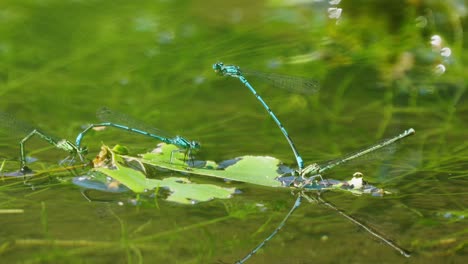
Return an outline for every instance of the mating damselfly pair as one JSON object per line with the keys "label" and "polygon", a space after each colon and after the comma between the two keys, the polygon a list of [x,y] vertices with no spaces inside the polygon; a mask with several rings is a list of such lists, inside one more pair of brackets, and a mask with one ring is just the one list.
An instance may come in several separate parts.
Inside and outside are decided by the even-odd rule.
{"label": "mating damselfly pair", "polygon": [[[185,154],[184,160],[191,157],[192,153],[200,148],[200,144],[196,141],[191,141],[179,136],[173,136],[161,130],[142,125],[143,123],[125,114],[113,111],[106,107],[97,110],[97,117],[103,122],[90,124],[81,132],[77,136],[74,143],[66,139],[62,139],[52,136],[33,126],[17,119],[5,112],[0,112],[0,125],[11,134],[27,135],[20,140],[20,167],[19,174],[23,175],[33,172],[27,165],[25,145],[34,135],[44,140],[58,149],[68,152],[69,156],[60,163],[73,163],[77,157],[81,162],[85,162],[85,156],[88,152],[87,147],[81,145],[85,135],[89,133],[93,128],[104,127],[112,127],[134,133],[143,135],[163,142],[169,144],[175,145],[179,147],[179,151],[183,151]],[[172,154],[169,162],[173,161],[174,152]]]}
{"label": "mating damselfly pair", "polygon": [[[306,166],[293,141],[285,128],[276,115],[249,82],[246,78],[247,72],[242,71],[238,66],[215,63],[213,68],[218,74],[236,78],[252,92],[278,126],[285,137],[293,152],[298,168],[283,175],[277,179],[286,187],[291,187],[297,190],[298,196],[294,205],[279,226],[263,241],[238,263],[246,261],[278,233],[292,213],[300,206],[302,198],[314,200],[305,193],[312,190],[319,191],[316,200],[336,210],[345,217],[364,228],[366,227],[350,216],[339,210],[321,198],[320,192],[327,189],[327,180],[323,179],[321,174],[327,170],[346,162],[358,158],[376,150],[383,148],[414,133],[414,129],[409,129],[394,137],[383,141],[368,148],[345,156],[334,161],[320,165],[314,164]],[[72,161],[78,156],[80,160],[84,162],[84,156],[87,152],[87,148],[82,146],[83,138],[95,127],[112,127],[150,137],[169,144],[175,145],[186,154],[184,159],[192,160],[192,153],[200,148],[200,144],[195,141],[191,141],[179,136],[172,136],[160,130],[149,127],[133,119],[126,115],[115,112],[107,108],[103,108],[98,111],[97,115],[102,122],[95,123],[87,126],[83,131],[78,134],[74,143],[67,140],[59,140],[44,133],[32,127],[28,127],[29,132],[20,142],[20,153],[21,171],[25,173],[31,171],[26,164],[25,144],[32,136],[36,135],[58,148],[68,152],[71,157],[66,161]],[[316,82],[306,79],[287,76],[252,73],[276,84],[285,85],[307,91],[315,91],[319,88]],[[405,251],[389,240],[382,237],[369,229],[365,229],[372,234],[397,250],[405,256],[409,256]],[[16,122],[10,122],[7,115],[0,115],[0,122],[7,126]],[[173,160],[172,153],[169,162]]]}
{"label": "mating damselfly pair", "polygon": [[[213,64],[213,68],[219,75],[233,77],[239,79],[243,85],[249,89],[269,114],[285,137],[291,148],[297,163],[298,169],[278,179],[286,186],[290,186],[298,189],[298,196],[293,206],[274,231],[243,258],[235,263],[244,263],[249,259],[281,230],[293,212],[300,206],[303,196],[310,201],[317,201],[336,211],[343,216],[354,223],[363,228],[375,237],[396,250],[404,256],[409,257],[409,253],[390,240],[380,235],[351,216],[340,210],[330,203],[326,201],[321,197],[320,192],[326,189],[327,181],[323,179],[321,173],[326,171],[339,165],[360,157],[377,150],[388,146],[406,137],[414,134],[415,130],[411,128],[394,137],[382,141],[370,147],[344,156],[331,162],[325,163],[321,165],[314,163],[304,168],[304,162],[296,147],[284,126],[268,105],[257,92],[245,77],[246,74],[237,66],[233,65],[225,65],[221,62]],[[284,82],[294,82],[296,86],[309,91],[316,91],[318,88],[316,82],[307,79],[287,77]],[[317,191],[317,198],[312,199],[304,192],[312,189]],[[270,80],[283,77],[279,75],[271,75],[260,74],[260,76],[268,76]]]}

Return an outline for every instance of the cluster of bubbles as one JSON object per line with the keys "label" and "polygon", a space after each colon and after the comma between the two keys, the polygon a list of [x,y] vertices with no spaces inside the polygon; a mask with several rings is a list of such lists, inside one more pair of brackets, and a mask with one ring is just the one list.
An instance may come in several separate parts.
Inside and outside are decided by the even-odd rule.
{"label": "cluster of bubbles", "polygon": [[338,6],[341,1],[342,0],[329,0],[329,4],[332,6],[328,8],[328,17],[331,19],[336,19],[338,22],[338,20],[341,16],[342,12],[342,8],[339,8]]}
{"label": "cluster of bubbles", "polygon": [[444,64],[447,64],[452,53],[451,49],[448,47],[444,47],[442,38],[438,35],[433,35],[431,38],[430,43],[433,51],[439,53],[441,57],[441,62],[437,64],[434,68],[434,73],[437,75],[442,75],[446,70],[446,65]]}

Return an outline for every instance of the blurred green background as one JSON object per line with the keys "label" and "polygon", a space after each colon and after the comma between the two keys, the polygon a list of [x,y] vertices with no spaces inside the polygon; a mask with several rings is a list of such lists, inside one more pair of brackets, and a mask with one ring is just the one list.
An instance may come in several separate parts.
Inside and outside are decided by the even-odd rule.
{"label": "blurred green background", "polygon": [[[376,155],[362,162],[345,165],[326,173],[324,177],[344,180],[360,170],[369,181],[394,193],[385,197],[358,197],[345,193],[324,193],[328,200],[414,253],[411,258],[405,259],[335,213],[320,205],[304,203],[278,235],[252,259],[252,263],[463,263],[468,259],[467,245],[468,109],[466,89],[467,61],[465,29],[468,25],[466,2],[459,0],[342,1],[336,5],[327,1],[211,1],[151,1],[45,0],[15,1],[3,0],[0,4],[0,109],[59,137],[73,140],[85,125],[97,121],[95,113],[102,105],[126,113],[158,128],[201,142],[202,148],[196,158],[220,161],[243,155],[271,155],[294,167],[295,160],[286,141],[274,122],[252,95],[238,80],[216,76],[211,67],[217,60],[254,70],[307,77],[320,81],[320,92],[308,95],[277,89],[262,80],[249,79],[284,124],[307,164],[336,158],[413,127],[417,133],[398,146],[398,151]],[[77,187],[51,179],[35,190],[3,178],[0,184],[0,209],[24,209],[22,214],[0,214],[0,257],[6,263],[216,263],[231,263],[240,258],[271,232],[293,204],[294,198],[288,190],[261,187],[238,183],[232,184],[243,192],[230,199],[186,206],[161,201],[139,206],[86,202]],[[88,136],[85,143],[90,149],[89,157],[96,155],[101,144],[125,144],[135,153],[152,149],[156,143],[143,137],[110,129]],[[29,165],[34,169],[54,167],[65,154],[36,139],[28,143],[29,154],[39,160]],[[22,137],[3,125],[0,141],[0,158],[6,160],[4,171],[18,168],[18,142]]]}

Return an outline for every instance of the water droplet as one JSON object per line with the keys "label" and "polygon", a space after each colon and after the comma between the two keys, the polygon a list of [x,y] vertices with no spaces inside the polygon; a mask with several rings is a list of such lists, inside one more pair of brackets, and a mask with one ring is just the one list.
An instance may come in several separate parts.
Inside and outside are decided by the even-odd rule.
{"label": "water droplet", "polygon": [[329,3],[331,5],[337,5],[342,1],[340,0],[330,0]]}
{"label": "water droplet", "polygon": [[434,73],[437,75],[442,75],[444,72],[445,74],[446,68],[443,64],[438,64],[434,69]]}
{"label": "water droplet", "polygon": [[88,177],[86,176],[81,176],[76,178],[74,178],[78,181],[83,181],[88,180]]}
{"label": "water droplet", "polygon": [[441,56],[445,57],[449,57],[451,54],[451,49],[447,47],[443,47],[445,48],[442,48],[440,52]]}
{"label": "water droplet", "polygon": [[130,199],[129,198],[128,203],[135,206],[139,204],[138,200],[136,199]]}
{"label": "water droplet", "polygon": [[341,8],[337,8],[333,7],[334,8],[328,8],[328,15],[329,13],[328,17],[331,19],[336,19],[340,18],[342,11],[342,9]]}

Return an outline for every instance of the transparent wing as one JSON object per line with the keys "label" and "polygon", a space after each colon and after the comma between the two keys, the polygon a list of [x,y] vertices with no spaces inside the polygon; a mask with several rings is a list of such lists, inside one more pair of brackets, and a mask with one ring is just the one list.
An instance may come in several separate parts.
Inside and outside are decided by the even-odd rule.
{"label": "transparent wing", "polygon": [[391,138],[385,139],[371,146],[358,151],[353,152],[346,155],[340,158],[333,160],[329,161],[319,165],[320,168],[318,172],[320,173],[327,170],[339,165],[350,161],[359,158],[366,156],[373,153],[381,153],[385,152],[390,153],[394,152],[396,150],[396,146],[393,144],[398,141],[415,133],[414,129],[410,128],[410,129],[406,130],[402,133],[396,136]]}
{"label": "transparent wing", "polygon": [[271,73],[265,73],[257,71],[246,70],[246,71],[242,70],[242,73],[247,76],[252,76],[264,80],[269,83],[278,88],[304,94],[311,94],[315,93],[319,91],[319,83],[312,79],[304,77],[284,75]]}
{"label": "transparent wing", "polygon": [[[36,130],[41,131],[42,134],[47,135],[38,128],[26,122],[17,119],[12,115],[6,112],[0,112],[0,130],[8,136],[20,139],[36,129]],[[47,134],[48,137],[57,142],[60,140],[58,138]]]}
{"label": "transparent wing", "polygon": [[157,135],[168,138],[174,138],[175,136],[162,130],[147,125],[142,121],[140,121],[128,115],[122,113],[116,112],[106,107],[101,107],[97,112],[97,118],[103,122],[108,122],[121,125],[124,125],[134,129],[143,130],[149,133]]}

